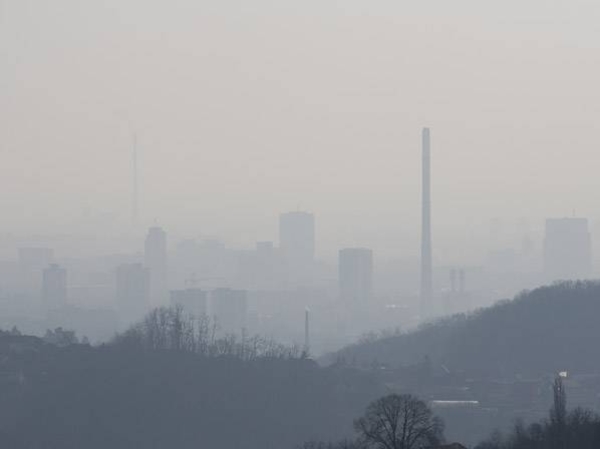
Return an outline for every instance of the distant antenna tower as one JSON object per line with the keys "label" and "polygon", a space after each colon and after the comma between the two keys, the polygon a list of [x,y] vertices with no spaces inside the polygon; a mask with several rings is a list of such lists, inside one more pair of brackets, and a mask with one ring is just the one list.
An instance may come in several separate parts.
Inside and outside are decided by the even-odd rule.
{"label": "distant antenna tower", "polygon": [[137,135],[135,132],[133,135],[132,166],[133,176],[132,209],[132,222],[135,227],[139,224],[139,198],[138,175],[138,166],[137,143]]}

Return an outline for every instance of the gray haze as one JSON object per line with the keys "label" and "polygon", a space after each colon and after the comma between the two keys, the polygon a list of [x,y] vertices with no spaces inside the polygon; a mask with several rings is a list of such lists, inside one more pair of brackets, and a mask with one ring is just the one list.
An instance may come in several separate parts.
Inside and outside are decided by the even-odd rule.
{"label": "gray haze", "polygon": [[408,2],[400,0],[0,0],[0,417],[0,448],[85,448],[360,449],[377,446],[398,449],[465,449],[457,441],[475,449],[600,448],[600,326],[600,88],[600,2],[596,0],[425,0]]}
{"label": "gray haze", "polygon": [[0,135],[3,233],[73,233],[119,236],[131,219],[131,133],[138,132],[140,155],[140,205],[143,225],[158,222],[175,235],[215,235],[233,245],[251,247],[256,240],[275,240],[278,212],[299,209],[313,211],[318,219],[317,256],[334,259],[339,246],[369,246],[381,257],[417,257],[419,250],[420,128],[427,125],[433,129],[432,148],[434,258],[437,263],[479,263],[490,248],[490,220],[501,218],[507,238],[524,223],[541,238],[544,217],[580,215],[597,221],[598,180],[597,166],[600,59],[598,55],[600,6],[594,1],[455,1],[394,2],[390,1],[228,2],[106,0],[101,2],[2,0],[0,4]]}

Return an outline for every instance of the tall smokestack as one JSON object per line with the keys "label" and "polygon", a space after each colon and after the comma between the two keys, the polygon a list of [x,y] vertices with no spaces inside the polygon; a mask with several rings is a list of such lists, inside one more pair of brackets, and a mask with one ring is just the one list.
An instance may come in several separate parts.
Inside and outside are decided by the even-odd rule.
{"label": "tall smokestack", "polygon": [[132,206],[132,222],[134,226],[137,226],[139,221],[139,200],[138,177],[138,166],[137,143],[137,136],[135,133],[133,136],[132,165]]}
{"label": "tall smokestack", "polygon": [[422,132],[422,231],[421,254],[421,279],[420,302],[420,313],[422,322],[432,317],[433,311],[432,263],[431,224],[431,203],[430,180],[430,132],[429,128],[424,128]]}

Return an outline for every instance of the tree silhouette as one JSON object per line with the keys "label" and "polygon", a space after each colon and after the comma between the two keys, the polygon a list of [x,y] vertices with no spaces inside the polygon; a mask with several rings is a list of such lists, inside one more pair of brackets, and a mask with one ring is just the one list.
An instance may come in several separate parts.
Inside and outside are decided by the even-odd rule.
{"label": "tree silhouette", "polygon": [[365,446],[380,449],[416,449],[438,445],[443,438],[443,424],[438,418],[434,417],[429,407],[422,401],[411,395],[400,395],[394,394],[380,398],[369,405],[364,416],[355,421],[354,426],[359,435],[359,439]]}
{"label": "tree silhouette", "polygon": [[503,437],[497,432],[489,439],[477,445],[475,449],[597,449],[600,445],[600,417],[590,410],[577,408],[569,412],[566,407],[566,394],[562,378],[559,374],[555,379],[553,386],[553,405],[550,410],[549,419],[525,426],[522,421],[518,421],[510,435]]}

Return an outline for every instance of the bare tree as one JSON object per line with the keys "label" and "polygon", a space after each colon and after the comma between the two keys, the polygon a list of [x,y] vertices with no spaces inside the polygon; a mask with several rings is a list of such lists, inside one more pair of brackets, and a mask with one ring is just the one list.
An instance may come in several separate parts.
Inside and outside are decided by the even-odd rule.
{"label": "bare tree", "polygon": [[44,336],[44,341],[51,344],[58,346],[64,347],[76,344],[79,342],[77,337],[74,331],[70,330],[63,329],[62,327],[58,327],[53,331],[49,329],[46,332]]}
{"label": "bare tree", "polygon": [[364,416],[354,422],[354,426],[359,435],[359,439],[365,446],[380,449],[418,449],[438,445],[443,438],[443,424],[439,418],[434,417],[429,407],[422,401],[411,395],[400,395],[394,394],[380,398],[369,405]]}
{"label": "bare tree", "polygon": [[234,357],[241,360],[272,359],[295,359],[306,358],[297,346],[286,346],[258,336],[248,336],[244,329],[240,340],[236,334],[229,334],[217,337],[218,323],[205,315],[195,317],[187,312],[180,306],[173,307],[160,307],[149,312],[145,318],[114,338],[115,344],[149,350],[161,350],[179,351],[196,354],[205,357]]}

